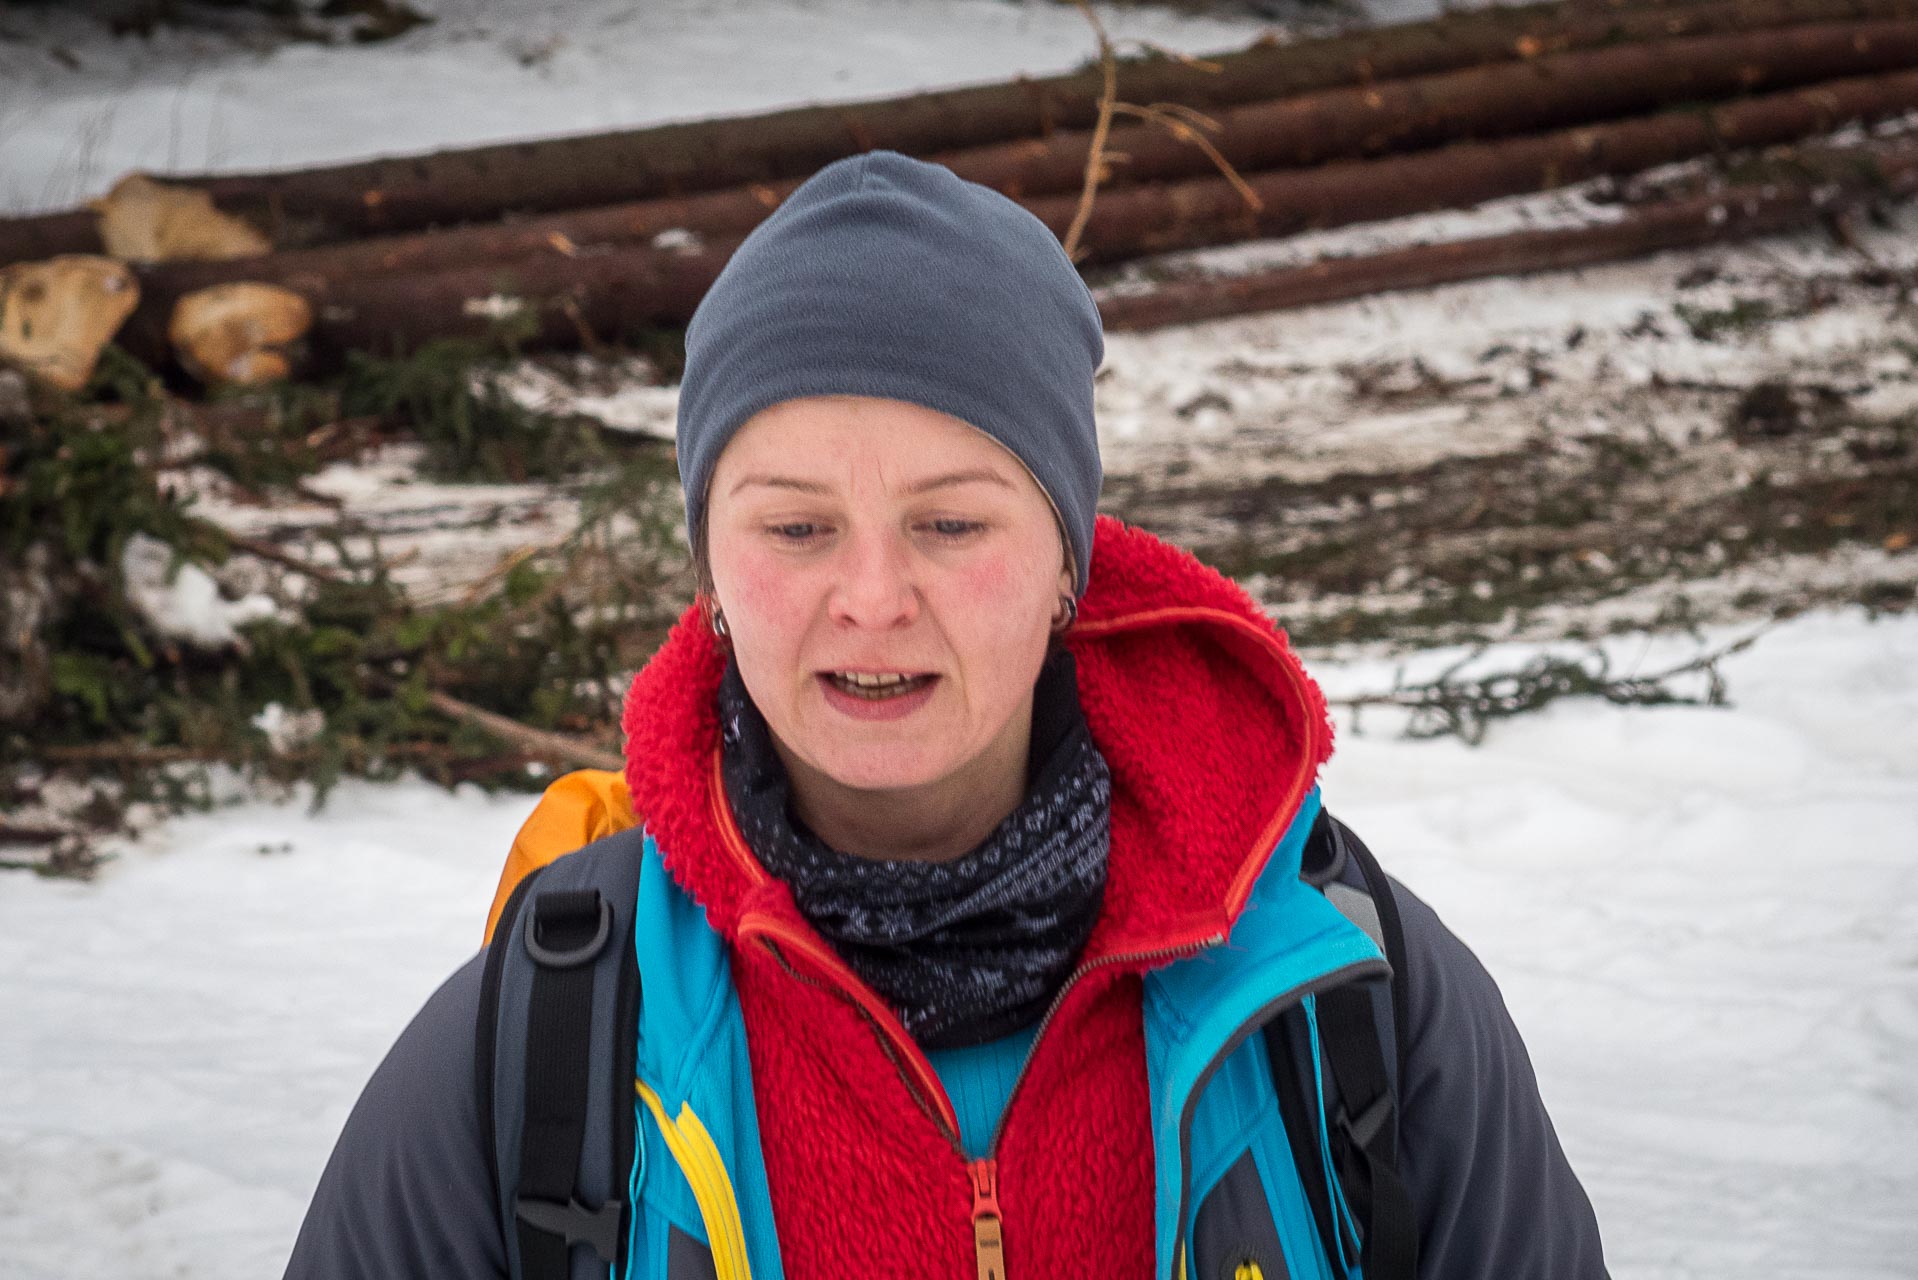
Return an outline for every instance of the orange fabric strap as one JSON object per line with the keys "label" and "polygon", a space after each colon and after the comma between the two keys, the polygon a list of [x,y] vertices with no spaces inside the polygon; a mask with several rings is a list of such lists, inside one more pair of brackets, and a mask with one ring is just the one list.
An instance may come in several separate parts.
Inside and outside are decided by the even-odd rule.
{"label": "orange fabric strap", "polygon": [[584,770],[564,775],[549,786],[515,838],[507,858],[486,923],[485,942],[490,943],[502,911],[517,885],[532,871],[601,838],[632,827],[637,821],[623,774],[614,771]]}

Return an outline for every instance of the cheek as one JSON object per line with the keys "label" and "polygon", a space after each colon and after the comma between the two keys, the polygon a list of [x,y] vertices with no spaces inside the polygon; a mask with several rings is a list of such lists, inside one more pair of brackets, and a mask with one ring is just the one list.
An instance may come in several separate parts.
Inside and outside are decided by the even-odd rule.
{"label": "cheek", "polygon": [[958,575],[960,588],[968,597],[981,602],[997,601],[1002,603],[1024,594],[1022,576],[1016,572],[1013,560],[1009,557],[993,556],[968,565]]}
{"label": "cheek", "polygon": [[789,566],[777,563],[773,557],[748,551],[729,556],[724,567],[722,603],[741,621],[748,619],[777,626],[781,619],[790,620],[804,590],[800,575],[793,574]]}
{"label": "cheek", "polygon": [[984,557],[953,574],[951,599],[959,624],[992,649],[1022,651],[1047,632],[1055,603],[1051,579],[1033,567],[1044,562],[1041,556],[1012,555]]}
{"label": "cheek", "polygon": [[[770,557],[741,555],[730,558],[724,568],[720,598],[732,634],[731,644],[742,670],[754,678],[754,683],[777,680],[783,683],[799,660],[810,621],[814,614],[809,586],[804,576],[793,573],[790,566],[775,564]],[[772,685],[761,683],[760,696],[771,696]]]}

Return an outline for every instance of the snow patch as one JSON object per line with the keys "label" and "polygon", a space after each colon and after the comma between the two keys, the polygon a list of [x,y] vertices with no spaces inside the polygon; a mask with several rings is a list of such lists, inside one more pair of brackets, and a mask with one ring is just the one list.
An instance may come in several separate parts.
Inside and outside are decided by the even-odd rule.
{"label": "snow patch", "polygon": [[225,648],[241,641],[237,627],[275,616],[279,606],[267,595],[253,594],[231,602],[221,596],[218,583],[204,568],[187,561],[175,566],[173,548],[149,535],[137,532],[126,541],[120,564],[128,598],[163,636],[211,649]]}

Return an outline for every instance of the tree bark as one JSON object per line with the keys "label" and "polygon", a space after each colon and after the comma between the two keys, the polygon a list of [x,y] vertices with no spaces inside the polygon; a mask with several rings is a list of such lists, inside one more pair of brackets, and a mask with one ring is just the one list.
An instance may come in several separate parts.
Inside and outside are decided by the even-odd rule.
{"label": "tree bark", "polygon": [[[205,187],[221,209],[250,218],[286,248],[462,221],[611,204],[739,185],[800,179],[837,158],[882,146],[921,156],[1092,124],[1102,84],[1096,68],[1064,75],[891,98],[560,139],[508,143],[276,173],[185,176],[177,179]],[[1178,101],[1205,110],[1296,94],[1633,41],[1755,30],[1810,22],[1918,17],[1918,0],[1728,0],[1698,5],[1669,0],[1595,7],[1574,2],[1476,11],[1288,46],[1266,42],[1215,58],[1216,73],[1157,56],[1123,63],[1119,96],[1130,102]],[[0,263],[97,247],[91,216],[82,211],[0,221]]]}
{"label": "tree bark", "polygon": [[777,183],[553,214],[528,219],[382,237],[282,252],[234,262],[176,262],[139,267],[141,282],[156,305],[198,288],[241,279],[279,284],[307,292],[356,276],[421,274],[538,258],[595,258],[612,245],[627,249],[649,247],[662,233],[687,231],[681,242],[691,251],[708,242],[734,242],[746,235],[800,184],[800,179]]}
{"label": "tree bark", "polygon": [[[1113,262],[1156,253],[1397,217],[1557,187],[1599,176],[1626,174],[1719,151],[1790,142],[1848,123],[1918,109],[1918,71],[1841,80],[1698,111],[1687,110],[1497,142],[1466,143],[1410,155],[1246,175],[1265,205],[1255,213],[1223,178],[1103,191],[1086,228],[1085,245],[1090,262]],[[317,318],[311,341],[321,366],[336,362],[348,349],[398,353],[439,337],[478,337],[507,328],[526,348],[571,347],[615,340],[651,328],[685,323],[738,242],[722,237],[689,249],[611,245],[437,271],[284,278],[279,282],[309,298]],[[136,354],[153,359],[164,307],[142,307],[119,340]],[[1078,197],[1058,196],[1024,202],[1058,235],[1070,224]],[[157,298],[179,278],[163,267],[142,280],[142,291]]]}
{"label": "tree bark", "polygon": [[[308,370],[336,368],[350,350],[397,356],[436,339],[485,339],[505,336],[526,349],[582,348],[634,338],[652,328],[685,323],[738,244],[734,238],[691,250],[620,246],[568,256],[557,254],[429,272],[293,278],[282,282],[311,302],[316,319],[308,338]],[[156,363],[168,361],[164,307],[139,310],[117,340],[139,358]]]}
{"label": "tree bark", "polygon": [[1486,277],[1565,269],[1767,234],[1809,225],[1839,209],[1878,196],[1906,199],[1918,191],[1918,146],[1907,144],[1893,150],[1836,154],[1857,164],[1854,176],[1840,183],[1791,182],[1739,185],[1715,193],[1635,207],[1618,221],[1587,227],[1523,232],[1420,246],[1221,279],[1195,280],[1160,286],[1145,294],[1101,296],[1098,303],[1107,330],[1144,330],[1235,315],[1303,307],[1390,291],[1409,290]]}
{"label": "tree bark", "polygon": [[[1851,78],[1696,111],[1682,110],[1631,120],[1493,142],[1465,143],[1409,155],[1250,175],[1246,180],[1263,202],[1262,210],[1250,210],[1234,187],[1221,178],[1139,186],[1101,194],[1082,239],[1089,262],[1111,262],[1158,252],[1270,237],[1478,204],[1486,200],[1555,188],[1601,176],[1627,174],[1720,151],[1780,144],[1832,130],[1849,121],[1878,119],[1918,108],[1918,70]],[[1046,197],[1026,206],[1061,235],[1076,211],[1077,197]]]}
{"label": "tree bark", "polygon": [[[1222,156],[1241,172],[1300,167],[1355,157],[1416,150],[1459,140],[1504,137],[1635,115],[1683,103],[1709,102],[1847,77],[1918,67],[1918,19],[1864,23],[1833,23],[1632,44],[1299,95],[1239,106],[1215,113],[1221,131],[1207,136]],[[962,176],[1019,198],[1079,191],[1089,158],[1091,131],[1074,129],[1046,137],[946,153],[935,157]],[[1199,148],[1152,123],[1113,128],[1105,150],[1121,156],[1103,189],[1210,174],[1214,164]]]}
{"label": "tree bark", "polygon": [[[1918,20],[1892,23],[1820,24],[1755,33],[1642,44],[1296,97],[1223,111],[1215,146],[1242,171],[1299,166],[1379,151],[1411,149],[1466,137],[1505,136],[1862,72],[1918,65]],[[239,279],[276,283],[378,272],[419,272],[575,251],[590,245],[644,243],[671,229],[689,229],[709,238],[738,237],[751,230],[799,184],[789,181],[549,215],[528,220],[373,239],[271,255],[239,263],[174,263],[144,272],[144,284],[155,305],[188,291]],[[1083,180],[1091,131],[1058,131],[1049,138],[946,153],[937,157],[961,175],[1020,198],[1075,192]],[[1113,130],[1108,148],[1128,157],[1116,170],[1114,187],[1211,173],[1211,162],[1199,149],[1154,125]]]}

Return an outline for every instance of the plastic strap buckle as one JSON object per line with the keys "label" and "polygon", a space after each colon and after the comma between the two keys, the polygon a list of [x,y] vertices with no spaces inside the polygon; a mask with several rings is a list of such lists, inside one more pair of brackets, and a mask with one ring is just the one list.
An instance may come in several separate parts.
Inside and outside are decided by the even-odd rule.
{"label": "plastic strap buckle", "polygon": [[1336,1124],[1357,1149],[1369,1152],[1372,1144],[1389,1121],[1393,1112],[1392,1097],[1389,1090],[1379,1095],[1357,1118],[1352,1118],[1341,1104]]}
{"label": "plastic strap buckle", "polygon": [[[571,969],[590,963],[603,951],[612,934],[613,914],[611,905],[595,890],[583,892],[558,892],[538,895],[534,900],[532,917],[523,935],[527,952],[537,964],[550,969]],[[576,932],[576,926],[594,919],[595,907],[597,916],[595,933],[587,940],[577,946],[549,945],[545,939],[549,933]]]}
{"label": "plastic strap buckle", "polygon": [[574,1199],[567,1203],[516,1197],[515,1212],[518,1220],[534,1228],[562,1237],[568,1247],[582,1243],[590,1245],[599,1259],[610,1264],[617,1260],[619,1226],[623,1204],[617,1200],[610,1200],[595,1210]]}

